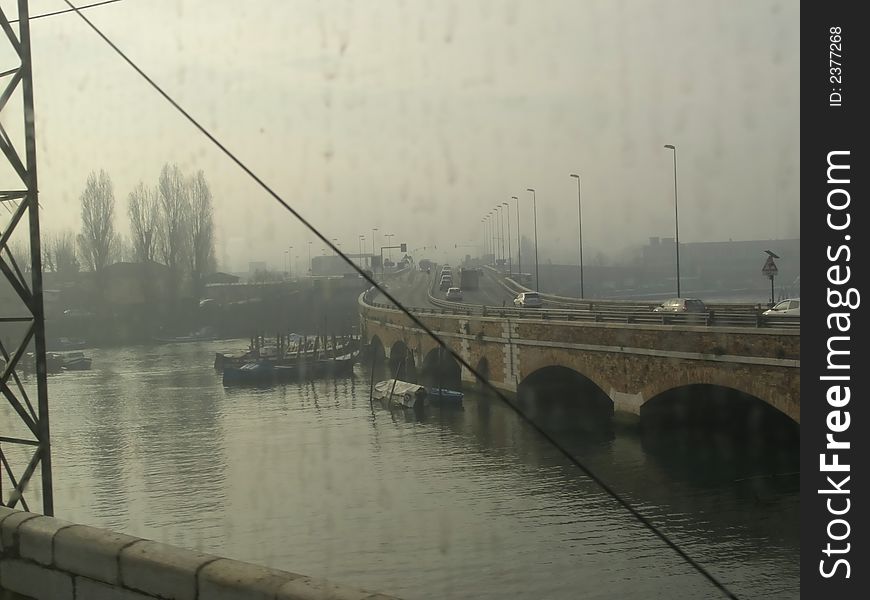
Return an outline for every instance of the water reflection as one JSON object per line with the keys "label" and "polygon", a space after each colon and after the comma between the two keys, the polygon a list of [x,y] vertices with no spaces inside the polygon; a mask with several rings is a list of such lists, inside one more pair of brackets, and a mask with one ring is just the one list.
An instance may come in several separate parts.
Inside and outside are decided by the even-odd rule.
{"label": "water reflection", "polygon": [[[209,360],[226,342],[94,352],[94,371],[52,378],[59,517],[119,529],[130,533],[412,598],[505,597],[698,598],[714,595],[708,585],[496,399],[467,391],[463,411],[432,407],[424,412],[386,410],[369,402],[369,368],[357,368],[354,377],[291,383],[267,389],[224,388]],[[791,467],[787,462],[761,463],[765,453],[743,440],[682,431],[612,427],[593,434],[568,402],[538,412],[544,427],[740,595],[792,598],[798,591],[797,480],[773,475]]]}

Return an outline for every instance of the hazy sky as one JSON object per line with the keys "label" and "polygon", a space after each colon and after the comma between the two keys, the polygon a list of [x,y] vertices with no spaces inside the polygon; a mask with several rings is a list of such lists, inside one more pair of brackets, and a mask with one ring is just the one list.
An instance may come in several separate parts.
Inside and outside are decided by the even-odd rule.
{"label": "hazy sky", "polygon": [[[536,187],[541,260],[576,261],[577,188],[571,172],[582,174],[584,236],[588,251],[616,252],[654,236],[673,236],[673,162],[665,143],[677,145],[681,241],[778,238],[799,236],[799,3],[751,0],[379,1],[313,1],[126,0],[87,13],[124,51],[305,216],[354,253],[361,233],[370,249],[372,226],[411,247],[477,243],[482,237],[481,218],[498,203],[520,196],[522,234],[532,236],[531,187]],[[264,260],[281,269],[288,245],[307,263],[307,241],[313,238],[179,116],[73,14],[32,22],[40,190],[44,229],[79,228],[79,197],[89,171],[104,168],[114,180],[119,230],[127,231],[126,197],[138,180],[154,185],[163,162],[176,161],[186,173],[203,169],[215,195],[219,261],[226,270],[244,270],[249,260]],[[32,0],[32,14],[64,8],[57,0]],[[516,236],[516,208],[512,202],[511,225]],[[314,241],[312,254],[320,254],[323,243]]]}

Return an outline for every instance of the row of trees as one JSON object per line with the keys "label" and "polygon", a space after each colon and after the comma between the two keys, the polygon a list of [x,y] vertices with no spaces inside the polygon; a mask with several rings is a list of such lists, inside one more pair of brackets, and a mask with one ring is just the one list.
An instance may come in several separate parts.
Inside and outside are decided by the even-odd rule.
{"label": "row of trees", "polygon": [[122,261],[145,262],[154,261],[166,265],[177,281],[189,274],[196,290],[203,278],[215,269],[213,197],[202,170],[187,178],[176,164],[167,164],[162,168],[156,187],[150,187],[141,182],[127,195],[127,209],[131,238],[127,240],[115,229],[116,203],[111,179],[104,170],[90,174],[80,198],[81,208],[81,229],[77,236],[71,230],[43,236],[43,262],[45,270],[60,273],[79,271],[80,267],[99,273],[109,265]]}

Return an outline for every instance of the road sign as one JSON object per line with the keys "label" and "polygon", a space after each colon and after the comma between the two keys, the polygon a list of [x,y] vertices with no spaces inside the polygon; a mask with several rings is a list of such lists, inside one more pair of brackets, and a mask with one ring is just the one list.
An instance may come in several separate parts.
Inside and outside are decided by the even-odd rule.
{"label": "road sign", "polygon": [[778,268],[775,263],[772,256],[768,256],[768,257],[762,269],[762,273],[766,276],[771,278],[777,275],[778,271]]}

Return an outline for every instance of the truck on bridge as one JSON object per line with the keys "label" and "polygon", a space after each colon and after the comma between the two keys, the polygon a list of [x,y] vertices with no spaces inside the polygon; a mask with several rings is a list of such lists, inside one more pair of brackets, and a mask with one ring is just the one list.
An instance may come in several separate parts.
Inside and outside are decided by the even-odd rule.
{"label": "truck on bridge", "polygon": [[478,268],[460,268],[459,287],[463,290],[475,290],[479,288],[479,281],[482,275],[482,270]]}

